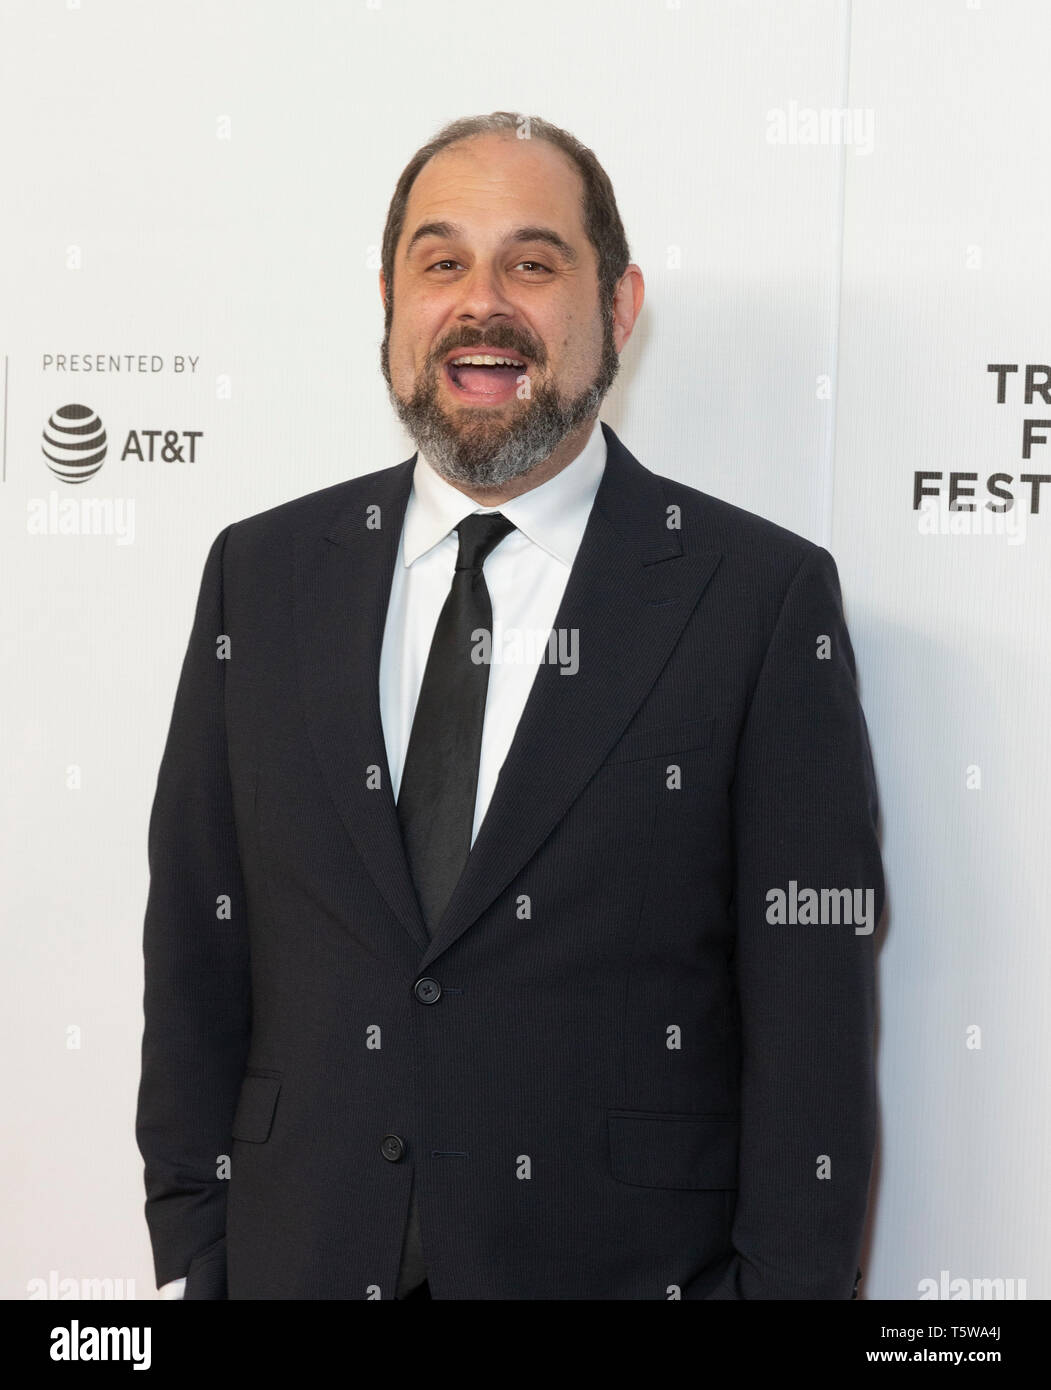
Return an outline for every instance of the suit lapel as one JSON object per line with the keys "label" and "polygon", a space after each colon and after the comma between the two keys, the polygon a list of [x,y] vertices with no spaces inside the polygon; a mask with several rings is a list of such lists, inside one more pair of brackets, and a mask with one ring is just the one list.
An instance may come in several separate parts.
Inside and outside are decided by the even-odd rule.
{"label": "suit lapel", "polygon": [[302,697],[311,741],[330,794],[364,864],[387,903],[421,951],[430,939],[421,913],[405,855],[393,796],[379,704],[379,663],[388,602],[416,455],[401,464],[348,483],[351,499],[331,524],[296,535],[294,569],[294,622]]}
{"label": "suit lapel", "polygon": [[[395,915],[424,953],[419,968],[424,968],[472,925],[541,845],[593,775],[652,686],[721,558],[717,551],[685,555],[678,530],[669,528],[662,481],[636,461],[606,424],[607,463],[554,626],[579,633],[579,670],[563,677],[557,664],[541,664],[463,874],[432,937],[428,938],[402,845],[380,719],[378,671],[387,604],[415,459],[352,483],[352,499],[333,526],[297,535],[294,585],[295,625],[304,704],[313,745],[331,795],[367,869]],[[381,786],[369,791],[365,769],[378,767]],[[378,508],[380,528],[368,529],[368,507]]]}
{"label": "suit lapel", "polygon": [[592,777],[655,682],[687,620],[722,557],[714,551],[686,557],[678,530],[670,530],[661,480],[637,462],[606,423],[607,463],[554,625],[556,629],[576,629],[579,635],[579,670],[563,677],[557,664],[540,665],[468,861],[421,963],[421,970],[470,927],[538,849]]}

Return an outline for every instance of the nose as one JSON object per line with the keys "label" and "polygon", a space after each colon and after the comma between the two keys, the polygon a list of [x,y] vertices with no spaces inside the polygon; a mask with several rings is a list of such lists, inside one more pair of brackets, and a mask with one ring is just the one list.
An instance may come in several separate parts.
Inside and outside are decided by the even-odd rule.
{"label": "nose", "polygon": [[487,265],[476,264],[462,282],[460,296],[456,311],[458,322],[482,325],[491,321],[513,317],[515,311],[497,270]]}

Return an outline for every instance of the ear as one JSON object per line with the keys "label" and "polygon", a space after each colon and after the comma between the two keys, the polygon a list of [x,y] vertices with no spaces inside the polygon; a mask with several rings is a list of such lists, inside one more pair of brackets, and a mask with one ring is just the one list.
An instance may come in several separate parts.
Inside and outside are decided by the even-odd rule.
{"label": "ear", "polygon": [[381,299],[381,303],[386,307],[386,281],[382,269],[379,273],[379,283]]}
{"label": "ear", "polygon": [[630,263],[615,290],[613,307],[614,325],[614,337],[616,349],[620,354],[630,337],[644,300],[644,281],[641,269],[636,263]]}

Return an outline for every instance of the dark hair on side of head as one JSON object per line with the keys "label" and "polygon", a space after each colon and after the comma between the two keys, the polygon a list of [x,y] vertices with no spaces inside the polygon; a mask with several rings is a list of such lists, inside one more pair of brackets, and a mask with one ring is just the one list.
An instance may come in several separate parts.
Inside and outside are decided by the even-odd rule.
{"label": "dark hair on side of head", "polygon": [[487,133],[509,132],[521,138],[543,139],[563,151],[572,161],[583,180],[583,224],[597,255],[600,304],[605,315],[611,313],[615,287],[630,262],[629,248],[610,179],[593,152],[570,133],[542,119],[499,110],[488,115],[460,118],[446,125],[412,156],[399,178],[389,206],[382,241],[382,264],[386,288],[385,311],[388,332],[393,311],[394,255],[402,233],[409,196],[418,173],[437,153],[460,141]]}

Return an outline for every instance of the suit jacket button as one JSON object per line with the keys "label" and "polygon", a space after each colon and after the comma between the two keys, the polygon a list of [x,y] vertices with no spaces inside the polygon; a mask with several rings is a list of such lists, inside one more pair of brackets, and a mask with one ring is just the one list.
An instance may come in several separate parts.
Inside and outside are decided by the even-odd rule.
{"label": "suit jacket button", "polygon": [[401,1159],[405,1150],[405,1146],[401,1138],[397,1135],[389,1134],[384,1137],[381,1143],[381,1152],[384,1158],[391,1162],[395,1162]]}
{"label": "suit jacket button", "polygon": [[432,1004],[438,1001],[441,994],[441,987],[437,981],[428,977],[424,977],[415,982],[414,992],[417,999],[424,1004]]}

